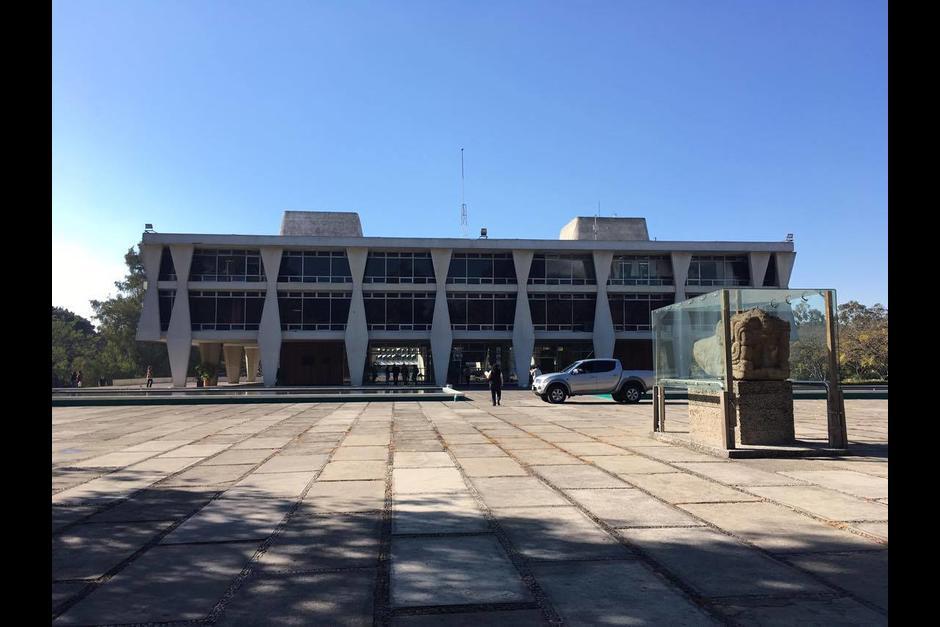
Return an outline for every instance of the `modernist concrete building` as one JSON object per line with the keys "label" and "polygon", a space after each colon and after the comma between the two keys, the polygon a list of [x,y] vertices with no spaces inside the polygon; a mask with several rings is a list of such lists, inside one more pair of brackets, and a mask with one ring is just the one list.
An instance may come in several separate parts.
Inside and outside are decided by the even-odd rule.
{"label": "modernist concrete building", "polygon": [[479,381],[485,365],[499,360],[509,381],[527,387],[531,363],[548,372],[588,356],[620,358],[626,368],[652,368],[651,310],[724,286],[788,286],[796,252],[791,241],[761,242],[650,241],[644,218],[575,218],[562,229],[558,240],[363,237],[357,213],[285,212],[279,235],[241,235],[144,233],[140,247],[148,281],[137,339],[167,343],[174,386],[185,386],[191,346],[198,345],[204,363],[225,363],[229,381],[255,381],[260,370],[264,385],[364,385],[395,378],[395,364],[405,364],[409,382],[462,385]]}

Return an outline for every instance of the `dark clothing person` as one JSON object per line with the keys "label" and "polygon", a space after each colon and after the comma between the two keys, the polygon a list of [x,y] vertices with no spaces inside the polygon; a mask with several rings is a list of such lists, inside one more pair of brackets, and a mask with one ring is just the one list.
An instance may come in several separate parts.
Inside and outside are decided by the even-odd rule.
{"label": "dark clothing person", "polygon": [[394,382],[395,385],[398,385],[399,378],[401,371],[401,369],[399,365],[395,365],[392,370],[393,374]]}
{"label": "dark clothing person", "polygon": [[384,369],[385,371],[385,383],[387,384],[390,382],[391,378],[391,372],[390,368],[387,364]]}
{"label": "dark clothing person", "polygon": [[146,387],[151,388],[153,384],[153,376],[152,367],[148,365],[146,373]]}
{"label": "dark clothing person", "polygon": [[495,406],[500,404],[501,396],[501,390],[503,381],[501,369],[498,365],[494,365],[487,377],[490,387],[493,404]]}
{"label": "dark clothing person", "polygon": [[417,365],[413,365],[412,368],[412,380],[413,384],[417,384],[418,373],[419,373]]}
{"label": "dark clothing person", "polygon": [[374,362],[373,362],[371,366],[371,381],[373,384],[376,383],[377,378],[378,374],[377,367]]}
{"label": "dark clothing person", "polygon": [[83,376],[81,371],[79,370],[77,374],[76,382],[77,386],[77,387],[81,388],[82,386],[82,380]]}
{"label": "dark clothing person", "polygon": [[70,376],[70,387],[77,387],[77,376],[78,376],[76,371],[72,371],[71,375]]}

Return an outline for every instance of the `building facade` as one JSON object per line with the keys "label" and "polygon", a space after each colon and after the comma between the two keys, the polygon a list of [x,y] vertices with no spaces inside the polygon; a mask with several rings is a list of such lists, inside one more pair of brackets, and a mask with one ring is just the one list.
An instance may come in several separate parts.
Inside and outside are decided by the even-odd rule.
{"label": "building facade", "polygon": [[327,212],[285,212],[280,235],[219,235],[144,233],[140,248],[148,282],[136,339],[166,343],[174,386],[185,386],[192,345],[198,346],[203,362],[225,365],[229,381],[255,381],[259,369],[264,385],[362,385],[399,379],[429,385],[480,383],[486,364],[499,362],[509,383],[527,387],[531,364],[550,372],[584,357],[618,357],[626,368],[653,368],[650,311],[723,286],[787,287],[795,258],[793,242],[650,241],[644,218],[576,218],[562,229],[559,240],[363,237],[357,214]]}

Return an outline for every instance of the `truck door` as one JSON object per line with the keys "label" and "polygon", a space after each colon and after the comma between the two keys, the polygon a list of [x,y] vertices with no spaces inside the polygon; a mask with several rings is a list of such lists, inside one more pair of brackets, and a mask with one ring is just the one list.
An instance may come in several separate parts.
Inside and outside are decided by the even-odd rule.
{"label": "truck door", "polygon": [[617,362],[613,360],[598,360],[592,363],[594,391],[605,393],[612,392],[619,381],[621,372],[617,367]]}

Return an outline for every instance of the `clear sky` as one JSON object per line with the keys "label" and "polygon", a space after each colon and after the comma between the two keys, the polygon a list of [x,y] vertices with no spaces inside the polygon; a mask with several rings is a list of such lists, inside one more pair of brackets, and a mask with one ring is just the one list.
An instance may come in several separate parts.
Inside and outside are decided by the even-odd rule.
{"label": "clear sky", "polygon": [[124,272],[123,253],[138,242],[146,221],[162,232],[277,234],[283,210],[358,211],[368,236],[460,236],[460,147],[466,148],[466,191],[471,237],[484,225],[492,237],[557,238],[560,228],[575,215],[632,216],[646,216],[651,236],[663,240],[780,240],[793,232],[797,254],[791,286],[837,288],[840,302],[887,303],[887,10],[885,1],[847,0],[449,1],[178,1],[53,0],[53,104],[53,303],[90,316],[89,299],[106,297]]}

